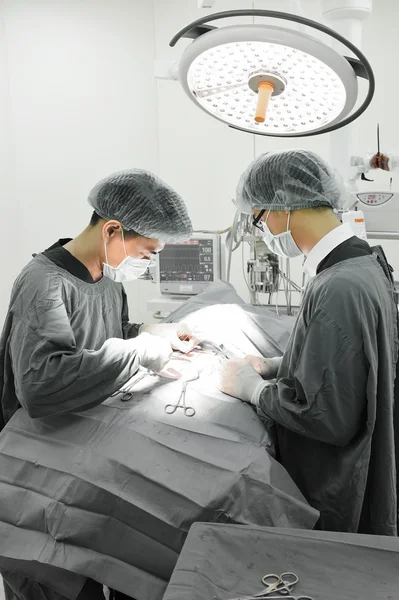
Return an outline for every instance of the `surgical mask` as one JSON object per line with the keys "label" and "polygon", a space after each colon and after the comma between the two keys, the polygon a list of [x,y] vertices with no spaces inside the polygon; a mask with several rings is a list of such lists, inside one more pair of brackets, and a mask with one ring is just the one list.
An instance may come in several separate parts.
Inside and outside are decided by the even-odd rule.
{"label": "surgical mask", "polygon": [[108,261],[107,246],[105,242],[105,250],[106,262],[103,266],[103,275],[111,280],[115,282],[123,282],[136,280],[142,275],[143,275],[152,262],[150,259],[135,259],[127,255],[123,231],[122,229],[122,237],[123,245],[126,257],[117,267],[112,267]]}
{"label": "surgical mask", "polygon": [[267,222],[270,212],[270,210],[266,218],[266,222],[261,222],[262,231],[263,237],[265,242],[272,252],[281,257],[286,258],[294,258],[303,254],[295,242],[289,229],[290,217],[290,212],[288,215],[287,230],[281,234],[273,235],[267,226]]}

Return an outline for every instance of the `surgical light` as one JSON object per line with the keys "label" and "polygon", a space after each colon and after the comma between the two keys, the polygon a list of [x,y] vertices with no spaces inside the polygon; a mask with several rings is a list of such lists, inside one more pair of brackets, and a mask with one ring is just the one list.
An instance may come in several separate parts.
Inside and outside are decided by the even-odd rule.
{"label": "surgical light", "polygon": [[[226,123],[231,127],[251,133],[277,137],[300,137],[328,133],[352,122],[364,112],[373,98],[375,86],[373,72],[366,58],[355,46],[334,31],[316,22],[291,14],[265,10],[252,9],[221,12],[199,19],[182,29],[170,42],[171,47],[182,37],[194,38],[193,42],[185,49],[179,65],[179,78],[186,93],[200,108],[215,118]],[[246,16],[271,17],[305,25],[326,34],[345,45],[357,58],[348,58],[318,39],[303,31],[269,25],[249,24],[226,26],[218,28],[204,23],[224,18]],[[368,93],[362,105],[354,112],[358,96],[358,76],[367,79],[369,84]]]}

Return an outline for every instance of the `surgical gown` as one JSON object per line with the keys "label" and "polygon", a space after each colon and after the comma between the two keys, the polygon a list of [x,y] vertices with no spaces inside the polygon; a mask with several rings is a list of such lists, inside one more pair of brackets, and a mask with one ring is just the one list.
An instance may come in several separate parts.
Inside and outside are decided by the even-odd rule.
{"label": "surgical gown", "polygon": [[[102,402],[114,391],[122,386],[138,368],[135,350],[121,340],[137,337],[139,325],[129,324],[127,298],[122,286],[104,278],[99,282],[94,282],[84,265],[62,248],[69,239],[59,241],[43,254],[35,257],[22,272],[14,284],[9,309],[0,342],[0,430],[22,404],[33,418],[88,409]],[[31,580],[18,573],[19,565],[10,565],[10,561],[0,559],[3,574],[13,589],[19,584],[29,596],[44,594],[43,589],[34,580],[37,575],[45,582],[56,578],[62,591],[68,590],[71,598],[75,598],[84,584],[85,578],[66,572],[39,574],[37,566],[28,575]],[[53,597],[61,597],[54,590]],[[97,585],[88,580],[88,585]],[[13,597],[8,589],[8,596]]]}
{"label": "surgical gown", "polygon": [[303,304],[278,373],[277,383],[265,388],[259,400],[258,413],[276,421],[278,458],[312,506],[321,512],[318,528],[326,530],[392,535],[397,535],[397,519],[394,420],[394,385],[398,349],[397,314],[392,285],[376,256],[365,250],[364,241],[347,242],[347,259],[342,248],[336,251],[336,259],[330,260],[308,285]]}
{"label": "surgical gown", "polygon": [[137,336],[138,327],[129,323],[126,296],[122,285],[103,278],[96,283],[88,283],[66,271],[41,253],[27,265],[14,284],[7,316],[0,342],[0,428],[8,422],[20,405],[26,409],[31,417],[40,417],[92,408],[102,402],[125,383],[139,367],[134,344],[129,343],[128,339]]}

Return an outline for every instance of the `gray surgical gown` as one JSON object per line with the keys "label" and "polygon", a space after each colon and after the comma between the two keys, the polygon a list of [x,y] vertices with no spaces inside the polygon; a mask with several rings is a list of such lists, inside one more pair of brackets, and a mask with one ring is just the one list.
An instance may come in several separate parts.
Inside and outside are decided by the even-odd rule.
{"label": "gray surgical gown", "polygon": [[129,324],[126,295],[121,284],[115,283],[105,277],[96,283],[86,283],[55,264],[44,255],[38,255],[24,268],[13,287],[9,308],[0,342],[0,429],[9,421],[21,404],[33,418],[89,409],[101,403],[122,386],[139,368],[134,343],[127,340],[138,335],[138,326]]}
{"label": "gray surgical gown", "polygon": [[277,431],[278,458],[312,506],[321,511],[319,525],[320,529],[388,535],[397,535],[395,451],[393,418],[394,404],[394,385],[398,347],[397,326],[397,311],[390,282],[373,254],[342,261],[323,271],[310,282],[278,374],[277,383],[265,388],[259,400],[258,413],[274,419]]}

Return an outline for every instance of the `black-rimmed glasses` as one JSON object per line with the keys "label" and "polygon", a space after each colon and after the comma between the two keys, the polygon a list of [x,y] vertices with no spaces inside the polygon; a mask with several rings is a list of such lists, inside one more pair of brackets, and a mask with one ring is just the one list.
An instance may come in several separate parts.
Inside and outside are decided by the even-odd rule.
{"label": "black-rimmed glasses", "polygon": [[257,228],[262,232],[264,232],[263,221],[261,221],[261,220],[263,216],[266,212],[266,210],[261,210],[257,216],[253,219],[253,226]]}

